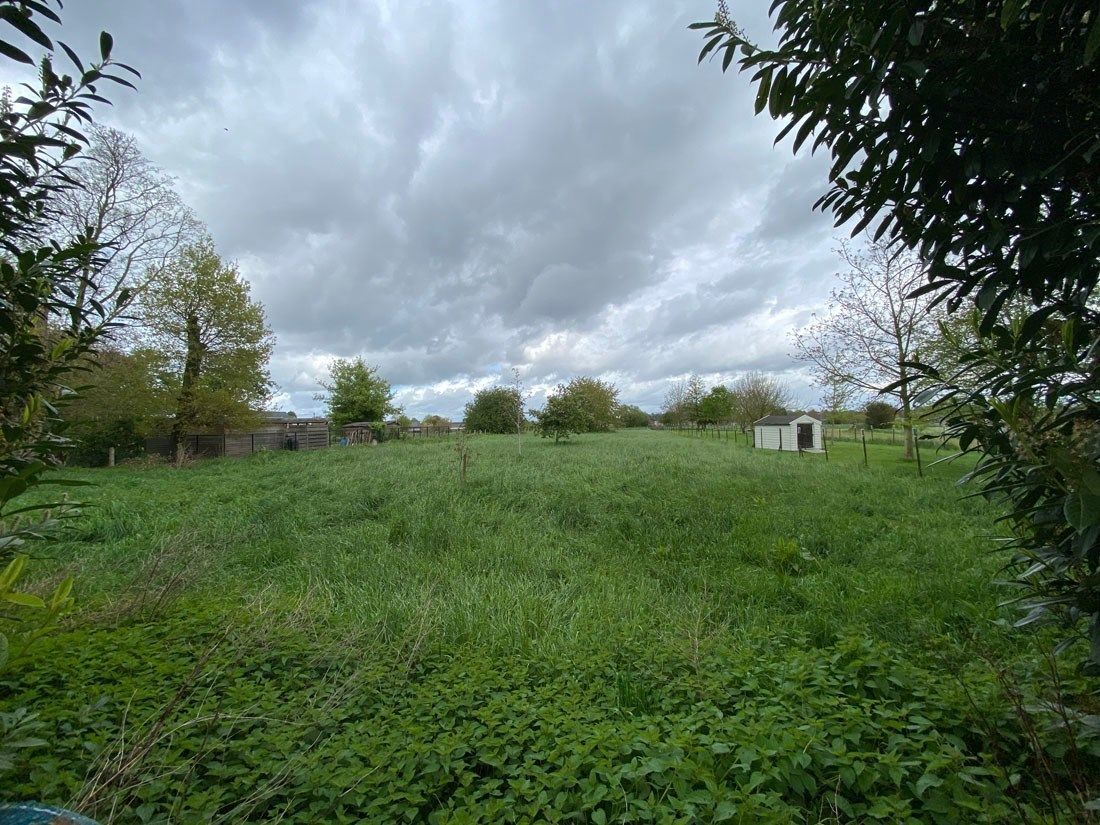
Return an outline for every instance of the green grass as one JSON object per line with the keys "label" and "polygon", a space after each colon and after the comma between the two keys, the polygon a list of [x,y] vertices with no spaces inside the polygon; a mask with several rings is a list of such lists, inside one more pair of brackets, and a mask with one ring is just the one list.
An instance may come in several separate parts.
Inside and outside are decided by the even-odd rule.
{"label": "green grass", "polygon": [[[51,756],[29,758],[18,793],[82,806],[114,821],[265,821],[280,809],[290,822],[419,819],[460,822],[540,816],[570,820],[819,821],[829,817],[952,820],[937,810],[977,805],[991,820],[1018,816],[1003,794],[1007,775],[982,738],[989,717],[1007,714],[978,655],[1020,659],[1020,641],[1001,630],[993,580],[1001,561],[989,552],[994,513],[979,501],[959,499],[957,464],[927,465],[925,479],[890,446],[871,446],[866,468],[858,444],[835,444],[825,458],[755,451],[731,442],[649,431],[625,431],[558,445],[533,438],[477,437],[466,485],[460,484],[453,441],[429,441],[202,462],[186,468],[87,470],[68,474],[95,482],[84,497],[92,506],[39,568],[42,587],[64,573],[77,576],[82,607],[69,630],[48,641],[36,661],[0,686],[0,705],[39,704],[51,729]],[[88,779],[120,751],[144,754],[135,766],[109,782]],[[911,761],[866,783],[852,764]],[[737,749],[767,750],[762,766]],[[946,777],[978,772],[959,787]]]}

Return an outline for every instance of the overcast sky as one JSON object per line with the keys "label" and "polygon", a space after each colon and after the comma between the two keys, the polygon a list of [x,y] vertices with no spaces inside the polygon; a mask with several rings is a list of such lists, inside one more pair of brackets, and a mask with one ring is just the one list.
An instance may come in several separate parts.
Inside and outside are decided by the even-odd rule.
{"label": "overcast sky", "polygon": [[[271,0],[82,0],[65,4],[63,39],[90,58],[103,27],[115,36],[115,56],[142,71],[139,94],[111,89],[116,106],[100,111],[100,120],[135,134],[147,156],[177,178],[180,192],[208,226],[222,254],[238,261],[278,338],[271,371],[280,388],[272,406],[307,413],[322,408],[313,398],[332,358],[362,355],[391,380],[407,413],[458,416],[473,390],[499,382],[513,364],[520,367],[538,405],[547,388],[580,373],[610,378],[626,402],[656,410],[670,381],[696,370],[713,384],[757,368],[786,377],[803,405],[819,398],[791,358],[788,330],[805,322],[828,292],[836,265],[832,222],[810,208],[826,186],[824,157],[793,157],[788,144],[773,147],[774,123],[752,116],[752,90],[745,76],[722,74],[717,63],[695,64],[701,38],[686,25],[713,16],[713,0],[378,2]],[[767,0],[733,3],[735,15],[753,38],[768,39]]]}

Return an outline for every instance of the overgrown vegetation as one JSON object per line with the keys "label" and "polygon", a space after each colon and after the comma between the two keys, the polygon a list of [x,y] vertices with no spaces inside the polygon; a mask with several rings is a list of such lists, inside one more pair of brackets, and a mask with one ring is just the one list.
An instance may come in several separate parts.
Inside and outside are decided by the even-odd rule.
{"label": "overgrown vegetation", "polygon": [[[982,551],[994,514],[952,495],[959,467],[936,465],[922,482],[902,460],[901,449],[872,444],[868,470],[856,445],[834,445],[828,462],[749,450],[727,442],[638,430],[586,436],[583,450],[534,441],[517,454],[513,437],[479,436],[465,483],[459,483],[452,445],[432,440],[198,463],[186,468],[86,470],[93,508],[51,552],[57,561],[39,574],[39,587],[75,573],[84,607],[34,664],[0,679],[0,711],[50,696],[42,719],[58,746],[19,755],[12,794],[69,802],[108,821],[193,822],[359,820],[510,821],[533,818],[820,821],[835,818],[957,822],[959,811],[1005,823],[1050,810],[1051,801],[1026,768],[1046,753],[1061,806],[1072,797],[1063,728],[1038,720],[1038,757],[996,674],[1005,670],[1029,707],[1041,704],[1027,659],[1004,628],[989,583],[998,563]],[[1095,768],[1095,745],[1073,742]],[[1081,690],[1072,676],[1062,690]]]}
{"label": "overgrown vegetation", "polygon": [[1021,622],[1060,623],[1086,671],[1100,676],[1100,406],[1098,283],[1100,279],[1100,132],[1100,18],[1093,0],[953,2],[822,4],[814,0],[779,0],[771,6],[778,34],[776,47],[762,49],[745,37],[722,1],[714,21],[693,24],[707,37],[698,59],[719,56],[723,70],[735,65],[757,83],[756,109],[784,122],[778,137],[793,135],[793,146],[823,147],[831,154],[830,189],[816,203],[857,234],[863,229],[920,255],[929,280],[910,297],[930,296],[949,312],[978,313],[977,339],[953,371],[914,361],[913,374],[939,382],[934,392],[949,412],[950,433],[982,458],[974,478],[990,496],[1008,504],[1015,532],[1012,546],[1025,615]]}

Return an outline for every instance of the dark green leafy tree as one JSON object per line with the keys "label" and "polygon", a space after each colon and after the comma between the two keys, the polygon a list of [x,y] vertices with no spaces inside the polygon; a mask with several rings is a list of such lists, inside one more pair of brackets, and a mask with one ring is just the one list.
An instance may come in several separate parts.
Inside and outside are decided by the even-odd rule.
{"label": "dark green leafy tree", "polygon": [[541,437],[553,437],[556,443],[568,438],[572,435],[593,431],[593,421],[582,394],[571,391],[569,385],[559,385],[555,393],[548,396],[544,409],[533,412]]}
{"label": "dark green leafy tree", "polygon": [[[129,301],[124,289],[113,295],[109,304],[80,301],[76,295],[90,287],[90,273],[98,271],[102,251],[87,234],[61,242],[46,242],[51,200],[63,189],[74,185],[70,171],[92,121],[92,104],[109,102],[97,92],[103,81],[132,85],[117,69],[136,77],[136,71],[111,60],[112,37],[105,32],[100,35],[100,61],[85,66],[71,47],[48,37],[42,25],[60,24],[60,2],[0,0],[0,65],[35,64],[27,50],[45,50],[36,84],[25,84],[15,100],[7,92],[0,101],[0,608],[0,671],[13,668],[36,640],[55,627],[58,619],[72,607],[71,578],[60,583],[49,600],[16,587],[26,560],[22,546],[51,532],[61,518],[75,514],[75,508],[63,502],[25,504],[24,493],[51,481],[46,472],[60,463],[73,444],[65,437],[56,402],[71,391],[67,385],[109,326],[114,308]],[[0,727],[0,774],[8,770],[18,750],[39,745],[37,719],[24,708],[16,708]],[[57,74],[52,63],[56,47],[75,68],[74,74]]]}
{"label": "dark green leafy tree", "polygon": [[[831,153],[830,188],[815,205],[832,211],[837,221],[916,251],[928,267],[928,282],[919,289],[950,311],[978,311],[977,340],[955,373],[916,362],[913,375],[939,382],[926,396],[936,398],[963,450],[980,453],[974,476],[988,496],[1007,502],[1026,624],[1057,622],[1074,631],[1063,644],[1085,639],[1085,670],[1100,675],[1100,315],[1093,298],[1100,274],[1100,19],[1095,0],[1025,0],[834,3],[815,0],[777,0],[771,8],[778,36],[774,48],[760,48],[747,40],[722,4],[714,21],[692,24],[707,37],[699,60],[711,55],[750,74],[757,87],[756,109],[784,122],[778,136]],[[1023,314],[1003,310],[1016,302],[1031,306]]]}
{"label": "dark green leafy tree", "polygon": [[715,426],[731,420],[733,416],[733,407],[734,397],[731,391],[723,385],[717,385],[709,390],[698,404],[698,422],[701,427]]}
{"label": "dark green leafy tree", "polygon": [[523,408],[521,395],[515,387],[505,387],[501,386],[478,391],[473,399],[465,406],[465,428],[467,432],[475,432],[497,434],[516,433],[516,422],[523,419]]}
{"label": "dark green leafy tree", "polygon": [[870,401],[865,408],[865,419],[867,426],[874,429],[888,427],[892,425],[895,419],[896,411],[894,407],[888,403],[881,401]]}
{"label": "dark green leafy tree", "polygon": [[[18,507],[15,500],[29,489],[45,482],[45,471],[60,463],[72,444],[65,436],[55,402],[69,391],[67,384],[107,328],[114,306],[129,301],[125,290],[114,295],[111,307],[94,302],[82,306],[75,297],[87,284],[87,273],[96,271],[97,247],[86,235],[63,243],[45,242],[51,199],[63,188],[72,185],[69,171],[86,139],[81,131],[92,123],[92,104],[106,102],[97,89],[106,81],[131,86],[116,69],[136,76],[136,71],[111,59],[113,40],[107,32],[100,36],[100,60],[86,66],[69,46],[49,38],[42,26],[61,23],[53,2],[0,2],[0,56],[4,61],[35,65],[27,50],[44,50],[37,83],[24,85],[15,99],[6,94],[0,104],[0,563],[11,557],[25,541],[41,535],[65,509],[45,504]],[[57,73],[52,63],[56,47],[75,68],[74,74]]]}
{"label": "dark green leafy tree", "polygon": [[319,396],[318,400],[326,401],[329,420],[338,427],[351,422],[381,422],[400,413],[401,409],[393,404],[394,393],[389,382],[381,376],[377,367],[368,366],[362,358],[348,359],[338,359],[330,366],[330,380],[321,384],[328,392],[327,396]]}

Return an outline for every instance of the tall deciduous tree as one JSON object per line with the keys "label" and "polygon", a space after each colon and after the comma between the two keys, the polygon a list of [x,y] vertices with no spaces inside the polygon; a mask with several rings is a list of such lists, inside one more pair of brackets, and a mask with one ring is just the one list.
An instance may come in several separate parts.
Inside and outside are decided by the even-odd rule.
{"label": "tall deciduous tree", "polygon": [[930,299],[908,297],[926,282],[925,269],[918,257],[901,247],[893,248],[879,241],[860,250],[843,243],[838,251],[847,268],[838,275],[840,285],[832,291],[828,309],[809,325],[793,334],[796,357],[812,365],[822,383],[837,382],[861,391],[896,397],[905,424],[905,455],[912,459],[914,446],[911,425],[912,401],[916,388],[909,380],[913,371],[912,365],[937,336],[938,330]]}
{"label": "tall deciduous tree", "polygon": [[178,249],[202,236],[201,225],[175,192],[173,180],[144,157],[132,136],[105,126],[95,126],[89,131],[90,144],[70,173],[71,184],[55,192],[49,207],[50,221],[46,231],[64,244],[86,235],[101,248],[94,265],[87,268],[73,298],[72,319],[77,319],[91,300],[118,312],[117,296],[126,290],[135,295],[142,290],[152,273],[164,265]]}
{"label": "tall deciduous tree", "polygon": [[275,342],[261,305],[250,297],[248,284],[241,278],[235,264],[223,262],[209,237],[181,249],[169,262],[155,271],[141,299],[142,321],[151,344],[164,353],[170,363],[175,406],[171,435],[177,448],[186,433],[202,429],[222,429],[248,424],[269,395],[272,385],[267,366]]}
{"label": "tall deciduous tree", "polygon": [[317,400],[325,400],[329,418],[336,427],[352,422],[380,422],[401,412],[400,408],[393,404],[394,393],[390,384],[380,373],[377,367],[367,365],[361,357],[353,359],[336,359],[330,367],[330,380],[321,384],[328,392],[327,396],[319,396]]}
{"label": "tall deciduous tree", "polygon": [[742,431],[746,431],[758,420],[767,415],[784,413],[792,403],[791,393],[785,382],[759,371],[754,371],[741,376],[731,387],[732,417]]}
{"label": "tall deciduous tree", "polygon": [[[1085,668],[1100,676],[1100,437],[1100,371],[1097,367],[1100,314],[1093,297],[1100,281],[1100,93],[1100,17],[1094,0],[959,2],[833,3],[816,0],[779,0],[771,6],[778,34],[775,47],[761,48],[747,40],[722,3],[714,21],[693,24],[708,38],[699,56],[721,55],[721,65],[751,71],[758,88],[755,107],[784,122],[780,135],[793,134],[795,150],[808,140],[831,153],[830,189],[816,205],[833,212],[838,224],[854,221],[853,235],[875,223],[875,235],[893,237],[928,261],[928,280],[921,288],[952,309],[979,311],[978,340],[962,362],[963,382],[927,364],[920,373],[941,383],[937,394],[963,450],[980,452],[976,474],[986,494],[1010,505],[1027,622],[1059,622],[1069,627],[1086,626]],[[1022,316],[1002,311],[1021,297],[1031,306]]]}

